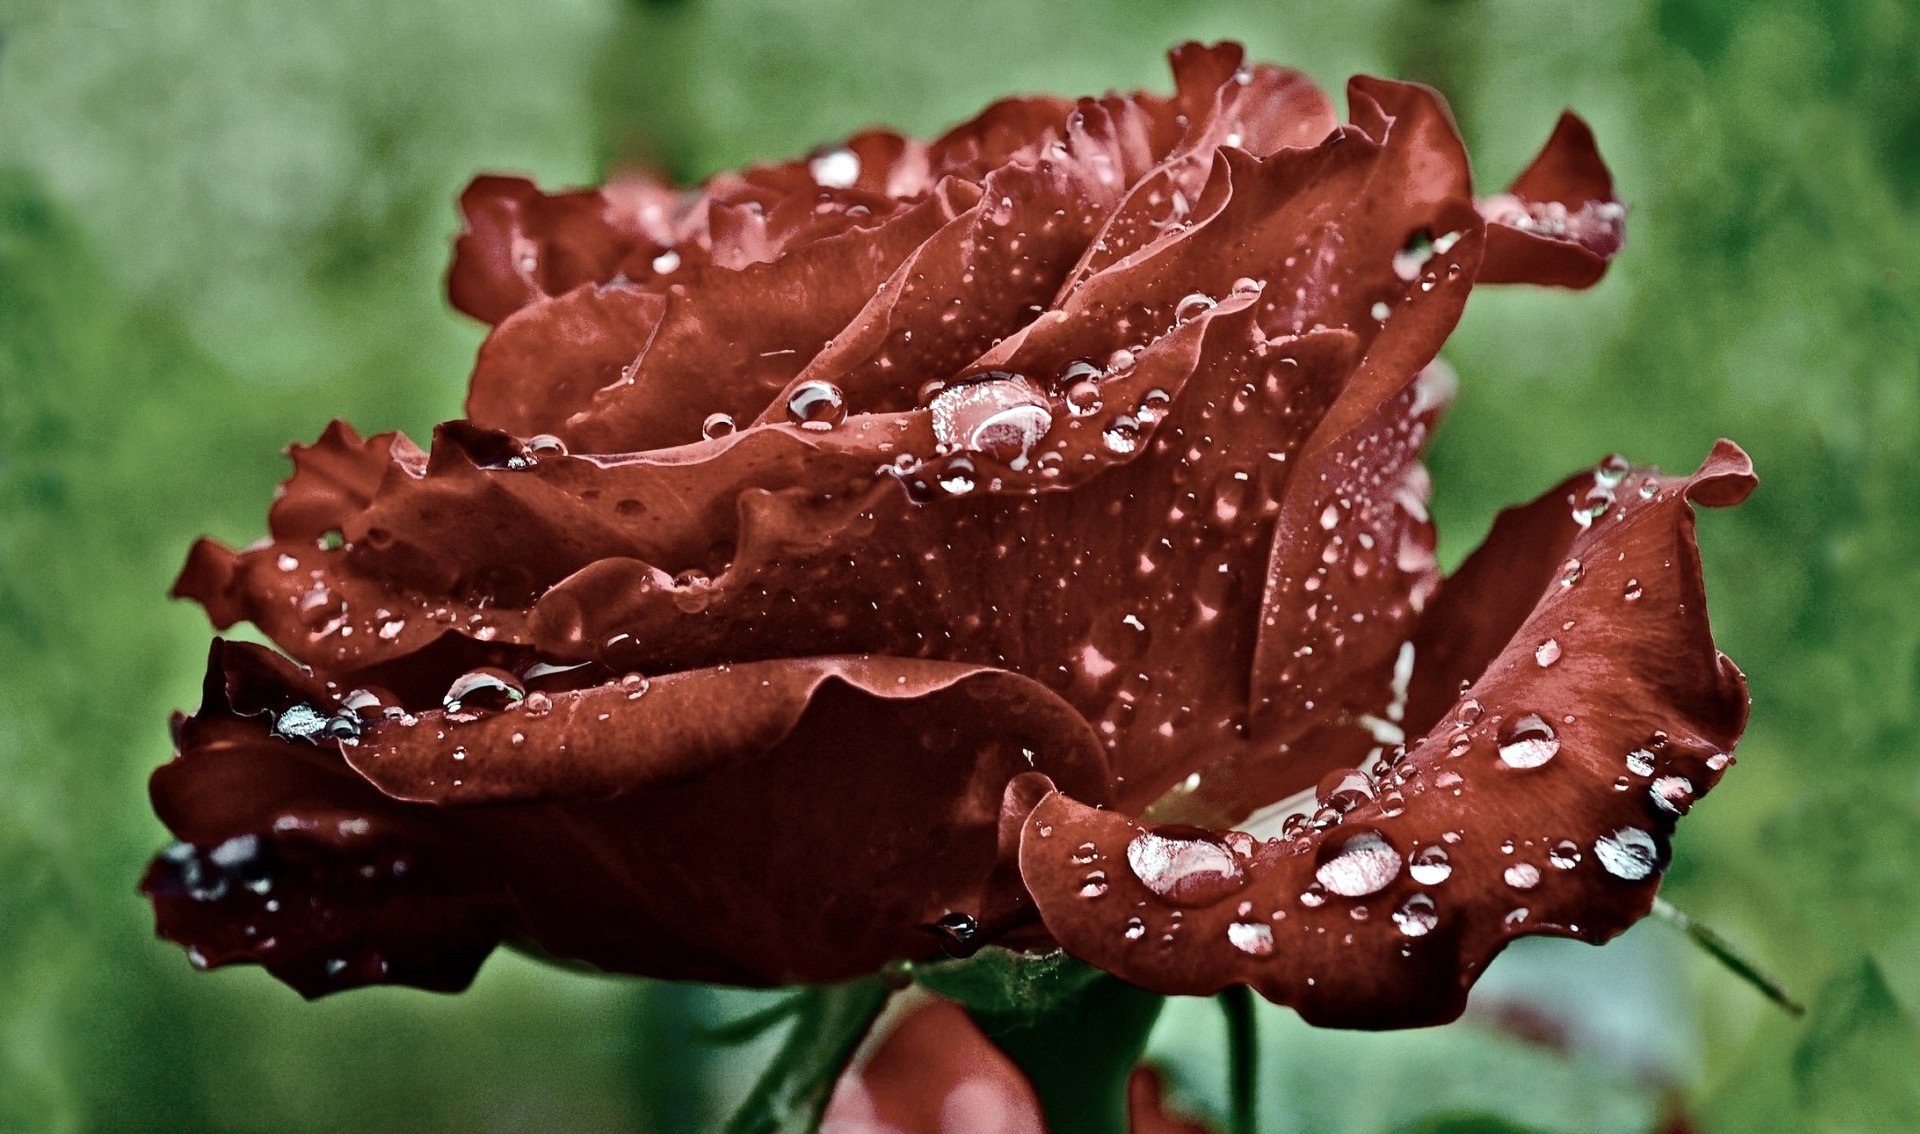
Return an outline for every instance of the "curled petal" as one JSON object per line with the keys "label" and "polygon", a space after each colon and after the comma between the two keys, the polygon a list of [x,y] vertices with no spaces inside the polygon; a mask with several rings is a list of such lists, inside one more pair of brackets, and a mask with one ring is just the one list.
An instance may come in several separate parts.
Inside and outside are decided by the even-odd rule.
{"label": "curled petal", "polygon": [[467,417],[478,425],[530,436],[562,429],[567,418],[587,405],[596,391],[618,380],[646,348],[662,317],[667,302],[662,295],[629,288],[584,284],[559,296],[524,307],[498,323],[479,350],[466,404]]}
{"label": "curled petal", "polygon": [[1596,284],[1624,243],[1625,207],[1615,198],[1610,174],[1599,155],[1591,131],[1577,115],[1564,112],[1544,148],[1505,192],[1482,200],[1479,206],[1488,223],[1487,251],[1478,279],[1483,283],[1526,283],[1582,288]]}
{"label": "curled petal", "polygon": [[[258,960],[310,994],[385,980],[457,988],[496,941],[511,935],[612,971],[756,984],[844,979],[939,947],[923,927],[954,911],[975,916],[985,941],[1032,918],[1010,861],[1025,810],[1056,782],[1098,799],[1109,774],[1093,733],[1070,708],[1031,680],[987,667],[879,658],[810,658],[621,680],[421,713],[338,693],[256,646],[217,647],[206,705],[182,727],[180,755],[154,775],[155,809],[194,850],[157,861],[148,879],[167,933],[197,949],[208,964]],[[431,938],[423,920],[456,916],[462,929],[443,969],[415,951]],[[267,879],[263,888],[200,886],[211,865]],[[263,905],[275,888],[304,902],[298,910]],[[793,808],[792,800],[840,800],[835,808]]]}
{"label": "curled petal", "polygon": [[[1708,634],[1690,502],[1733,504],[1755,483],[1744,453],[1724,442],[1693,476],[1669,478],[1614,462],[1602,465],[1570,503],[1558,490],[1527,510],[1562,508],[1559,523],[1508,523],[1479,554],[1488,562],[1522,565],[1518,578],[1532,580],[1577,558],[1581,571],[1553,575],[1457,704],[1334,824],[1316,833],[1260,842],[1248,833],[1143,827],[1132,819],[1052,794],[1028,818],[1020,865],[1048,928],[1068,951],[1155,992],[1203,995],[1242,982],[1319,1024],[1379,1028],[1442,1022],[1458,1016],[1474,978],[1511,938],[1536,932],[1603,942],[1649,910],[1677,817],[1718,780],[1746,719],[1746,684]],[[1450,620],[1466,610],[1514,611],[1514,586],[1502,573],[1462,570],[1459,584],[1445,584],[1430,617]],[[1483,662],[1470,651],[1414,680],[1445,684]],[[1509,544],[1516,532],[1539,540],[1523,549]]]}

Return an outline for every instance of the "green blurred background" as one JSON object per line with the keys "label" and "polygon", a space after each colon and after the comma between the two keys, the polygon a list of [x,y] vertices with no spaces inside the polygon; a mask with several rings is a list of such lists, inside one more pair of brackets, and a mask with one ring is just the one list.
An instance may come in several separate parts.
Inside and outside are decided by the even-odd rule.
{"label": "green blurred background", "polygon": [[[1355,70],[1425,80],[1449,95],[1486,188],[1505,182],[1570,104],[1592,121],[1632,210],[1627,253],[1589,294],[1484,289],[1447,350],[1464,390],[1431,458],[1447,563],[1475,544],[1495,512],[1611,449],[1682,469],[1724,433],[1749,447],[1766,483],[1747,506],[1702,521],[1719,640],[1753,677],[1754,722],[1733,775],[1684,825],[1666,894],[1745,944],[1813,1005],[1791,1021],[1661,926],[1647,923],[1605,950],[1536,941],[1496,963],[1460,1026],[1392,1036],[1316,1033],[1277,1009],[1264,1014],[1266,1125],[1274,1131],[1652,1131],[1681,1108],[1707,1131],[1920,1130],[1920,252],[1920,16],[1911,2],[1376,0],[1343,4],[1158,0],[1104,4],[545,0],[281,3],[64,0],[0,10],[0,606],[0,1131],[669,1131],[706,1129],[768,1051],[693,1045],[690,1028],[758,1003],[751,994],[572,976],[503,954],[458,998],[376,989],[309,1006],[255,969],[195,975],[178,949],[156,943],[133,885],[144,858],[166,838],[145,804],[144,775],[167,755],[166,713],[194,701],[208,630],[200,613],[163,595],[192,537],[257,538],[287,440],[313,438],[330,417],[420,436],[457,410],[479,329],[448,310],[439,287],[459,189],[479,169],[525,170],[550,186],[594,182],[615,155],[641,153],[681,178],[797,151],[875,120],[933,132],[1005,92],[1167,85],[1162,50],[1180,39],[1233,37],[1336,88]],[[1185,1105],[1217,1114],[1223,1101],[1220,1025],[1208,1002],[1171,1009],[1153,1039]]]}

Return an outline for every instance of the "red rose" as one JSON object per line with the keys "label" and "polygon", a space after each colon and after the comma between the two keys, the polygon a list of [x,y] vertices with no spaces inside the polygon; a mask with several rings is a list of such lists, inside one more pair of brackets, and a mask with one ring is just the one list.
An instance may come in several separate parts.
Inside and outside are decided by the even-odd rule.
{"label": "red rose", "polygon": [[1650,908],[1676,818],[1717,781],[1745,721],[1745,685],[1708,635],[1690,503],[1732,504],[1754,484],[1744,453],[1724,442],[1693,475],[1668,478],[1612,458],[1502,518],[1485,546],[1449,580],[1437,575],[1420,452],[1452,389],[1435,357],[1476,280],[1590,284],[1621,244],[1622,211],[1584,125],[1569,115],[1510,191],[1475,205],[1461,143],[1438,96],[1419,86],[1355,78],[1348,126],[1300,74],[1243,63],[1237,47],[1177,49],[1175,95],[1006,101],[930,144],[881,133],[681,192],[640,177],[554,197],[498,176],[474,182],[449,283],[456,306],[491,323],[463,419],[439,427],[429,454],[398,434],[363,439],[339,423],[306,449],[270,514],[271,541],[238,552],[202,542],[176,586],[223,626],[251,620],[287,653],[216,641],[201,710],[178,723],[178,756],[153,776],[154,806],[180,840],[147,874],[161,929],[207,965],[253,960],[309,996],[378,981],[457,989],[503,939],[624,973],[758,984],[831,981],[985,942],[1065,950],[1155,992],[1204,994],[1241,981],[1323,1023],[1386,1028],[1454,1017],[1475,974],[1515,935],[1613,936]]}

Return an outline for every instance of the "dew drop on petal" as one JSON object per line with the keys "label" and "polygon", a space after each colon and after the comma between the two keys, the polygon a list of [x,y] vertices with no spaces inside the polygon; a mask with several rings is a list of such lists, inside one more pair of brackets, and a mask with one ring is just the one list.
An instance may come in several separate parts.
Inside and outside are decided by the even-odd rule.
{"label": "dew drop on petal", "polygon": [[1506,868],[1503,878],[1510,887],[1523,890],[1533,889],[1539,883],[1541,876],[1537,867],[1528,863],[1516,863]]}
{"label": "dew drop on petal", "polygon": [[1234,922],[1227,927],[1227,936],[1233,947],[1249,955],[1258,957],[1270,955],[1274,949],[1274,938],[1271,926],[1258,922]]}
{"label": "dew drop on petal", "polygon": [[1417,938],[1427,935],[1437,926],[1438,918],[1436,907],[1432,898],[1424,894],[1413,894],[1392,915],[1394,922],[1404,936]]}
{"label": "dew drop on petal", "polygon": [[1679,776],[1663,776],[1653,782],[1650,788],[1650,795],[1654,803],[1662,810],[1670,814],[1678,815],[1686,813],[1692,805],[1696,791],[1690,780]]}
{"label": "dew drop on petal", "polygon": [[1548,857],[1550,864],[1556,868],[1564,870],[1571,869],[1578,865],[1582,858],[1578,845],[1570,840],[1561,840],[1550,849]]}
{"label": "dew drop on petal", "polygon": [[829,430],[843,422],[848,414],[843,392],[836,386],[823,381],[810,380],[795,387],[788,399],[787,408],[789,420],[805,429],[822,431]]}
{"label": "dew drop on petal", "polygon": [[858,180],[861,172],[861,162],[858,155],[846,147],[835,147],[817,153],[808,160],[808,171],[816,183],[827,188],[844,189],[852,187]]}
{"label": "dew drop on petal", "polygon": [[736,423],[732,416],[723,412],[716,412],[708,416],[703,422],[702,431],[703,437],[708,440],[714,440],[732,434],[736,428]]}
{"label": "dew drop on petal", "polygon": [[1548,638],[1535,649],[1535,656],[1537,664],[1543,668],[1549,667],[1559,660],[1562,655],[1562,649],[1556,639]]}
{"label": "dew drop on petal", "polygon": [[526,694],[519,678],[508,671],[491,667],[483,667],[465,673],[452,682],[443,698],[443,704],[450,719],[465,721],[476,719],[481,715],[502,710],[523,700]]}
{"label": "dew drop on petal", "polygon": [[1597,859],[1605,870],[1616,877],[1629,881],[1642,881],[1654,872],[1658,859],[1658,847],[1653,837],[1647,831],[1627,826],[1601,838],[1595,843],[1594,850]]}
{"label": "dew drop on petal", "polygon": [[1385,888],[1398,876],[1402,868],[1401,857],[1381,834],[1373,831],[1362,831],[1346,838],[1331,855],[1316,868],[1315,877],[1328,891],[1347,897],[1359,897],[1375,893]]}
{"label": "dew drop on petal", "polygon": [[1499,747],[1499,756],[1503,763],[1515,769],[1531,769],[1546,764],[1559,752],[1560,743],[1552,727],[1538,714],[1528,713],[1516,719],[1506,732],[1506,736]]}
{"label": "dew drop on petal", "polygon": [[1452,868],[1446,850],[1436,844],[1416,849],[1409,857],[1409,874],[1417,882],[1423,885],[1436,885],[1444,882],[1451,876]]}
{"label": "dew drop on petal", "polygon": [[1126,857],[1131,871],[1151,891],[1170,902],[1181,905],[1205,905],[1235,893],[1248,882],[1240,858],[1223,841],[1198,828],[1164,827],[1138,834],[1127,846]]}

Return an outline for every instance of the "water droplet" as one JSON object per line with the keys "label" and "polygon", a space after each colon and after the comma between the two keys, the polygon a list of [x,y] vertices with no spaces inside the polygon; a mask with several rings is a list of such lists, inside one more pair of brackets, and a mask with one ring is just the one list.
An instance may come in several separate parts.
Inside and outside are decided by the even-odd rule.
{"label": "water droplet", "polygon": [[275,721],[274,731],[283,738],[311,740],[323,732],[329,717],[311,706],[300,703],[282,712]]}
{"label": "water droplet", "polygon": [[1692,805],[1696,790],[1689,779],[1678,776],[1663,776],[1653,782],[1650,788],[1651,799],[1664,811],[1677,815],[1686,813]]}
{"label": "water droplet", "polygon": [[1374,784],[1365,773],[1356,769],[1332,771],[1321,780],[1316,793],[1318,801],[1322,806],[1331,808],[1343,815],[1373,798]]}
{"label": "water droplet", "polygon": [[1584,569],[1582,562],[1577,558],[1569,558],[1563,565],[1560,577],[1560,583],[1563,588],[1570,588],[1579,582],[1583,575]]}
{"label": "water droplet", "polygon": [[524,704],[524,712],[529,717],[536,718],[544,716],[553,709],[553,700],[547,693],[537,691],[527,695]]}
{"label": "water droplet", "polygon": [[1316,868],[1315,877],[1329,891],[1347,897],[1360,897],[1381,891],[1398,876],[1402,868],[1401,857],[1380,833],[1372,831],[1361,831],[1347,837],[1330,856]]}
{"label": "water droplet", "polygon": [[1391,308],[1386,302],[1375,302],[1371,307],[1369,313],[1375,321],[1384,322],[1391,316]]}
{"label": "water droplet", "polygon": [[1245,297],[1259,294],[1263,290],[1265,285],[1263,281],[1250,277],[1240,277],[1233,282],[1230,288],[1230,294],[1237,297]]}
{"label": "water droplet", "polygon": [[1408,858],[1408,873],[1420,885],[1439,885],[1450,877],[1452,869],[1447,852],[1440,845],[1429,845],[1415,850]]}
{"label": "water droplet", "polygon": [[1271,926],[1258,922],[1235,922],[1228,925],[1227,936],[1233,947],[1249,955],[1258,957],[1270,955],[1274,949],[1274,938]]}
{"label": "water droplet", "polygon": [[715,412],[705,419],[702,426],[702,437],[707,440],[714,440],[732,434],[736,428],[736,422],[732,416],[723,412]]}
{"label": "water droplet", "polygon": [[551,434],[537,434],[525,440],[524,448],[527,455],[537,458],[555,456],[566,456],[569,450],[561,439]]}
{"label": "water droplet", "polygon": [[1079,896],[1089,899],[1101,897],[1108,892],[1109,884],[1104,871],[1094,871],[1087,875],[1079,891]]}
{"label": "water droplet", "polygon": [[1126,415],[1118,415],[1110,422],[1102,435],[1103,442],[1108,449],[1117,454],[1130,454],[1138,447],[1140,432],[1137,422],[1131,417]]}
{"label": "water droplet", "polygon": [[1173,904],[1195,906],[1209,904],[1236,892],[1248,881],[1239,857],[1211,833],[1197,828],[1163,827],[1137,835],[1127,846],[1127,863],[1134,874],[1147,888]]}
{"label": "water droplet", "polygon": [[810,380],[797,385],[789,397],[787,407],[789,419],[804,429],[820,431],[829,430],[843,422],[848,414],[843,392],[835,385],[822,381]]}
{"label": "water droplet", "polygon": [[1515,863],[1507,868],[1504,873],[1504,879],[1509,886],[1522,890],[1528,890],[1538,885],[1541,876],[1537,867],[1528,863]]}
{"label": "water droplet", "polygon": [[1601,865],[1609,873],[1626,881],[1640,881],[1654,873],[1658,859],[1658,847],[1652,835],[1638,828],[1626,827],[1601,838],[1595,843],[1594,852]]}
{"label": "water droplet", "polygon": [[472,721],[487,713],[499,711],[524,699],[526,694],[519,678],[506,670],[490,667],[483,667],[468,672],[455,679],[444,696],[443,704],[450,720]]}
{"label": "water droplet", "polygon": [[1506,732],[1506,736],[1499,748],[1500,759],[1510,767],[1517,769],[1531,769],[1545,764],[1558,753],[1560,744],[1552,727],[1537,714],[1528,713],[1516,719]]}
{"label": "water droplet", "polygon": [[1402,934],[1408,937],[1422,937],[1429,933],[1437,926],[1438,918],[1436,906],[1432,898],[1424,894],[1413,894],[1393,914],[1393,919]]}
{"label": "water droplet", "polygon": [[1543,668],[1549,667],[1559,660],[1562,654],[1562,650],[1556,639],[1550,638],[1540,644],[1535,651],[1536,663]]}
{"label": "water droplet", "polygon": [[1329,502],[1322,511],[1319,517],[1319,524],[1323,530],[1333,530],[1339,523],[1341,514],[1336,504]]}
{"label": "water droplet", "polygon": [[1463,728],[1469,727],[1478,721],[1483,712],[1483,707],[1478,700],[1470,697],[1461,701],[1456,714],[1456,720],[1459,726]]}
{"label": "water droplet", "polygon": [[1571,869],[1578,865],[1582,857],[1577,845],[1570,840],[1561,840],[1550,849],[1548,858],[1551,865],[1562,870]]}
{"label": "water droplet", "polygon": [[1628,752],[1626,756],[1626,764],[1629,771],[1640,776],[1649,776],[1654,773],[1656,766],[1656,758],[1652,753],[1644,749],[1636,749]]}
{"label": "water droplet", "polygon": [[1623,598],[1629,602],[1638,602],[1644,594],[1644,588],[1637,578],[1629,578],[1623,591]]}
{"label": "water droplet", "polygon": [[943,944],[950,952],[956,949],[967,949],[977,938],[979,931],[979,923],[973,915],[958,911],[947,913],[926,927],[943,939]]}
{"label": "water droplet", "polygon": [[949,385],[935,396],[930,407],[935,436],[944,449],[981,452],[1016,469],[1023,468],[1029,455],[1053,425],[1044,395],[1020,375],[992,371],[976,380]]}
{"label": "water droplet", "polygon": [[1192,293],[1182,298],[1177,304],[1175,310],[1175,320],[1177,324],[1186,322],[1215,307],[1217,302],[1211,297],[1203,293]]}
{"label": "water droplet", "polygon": [[665,275],[674,271],[681,265],[681,256],[675,249],[668,248],[654,257],[651,262],[652,269],[657,274]]}
{"label": "water droplet", "polygon": [[618,684],[628,700],[638,700],[647,693],[650,687],[650,680],[645,676],[638,673],[627,673],[620,678]]}
{"label": "water droplet", "polygon": [[861,162],[858,155],[846,147],[835,147],[815,153],[808,161],[808,171],[816,183],[824,187],[838,189],[850,188],[858,181],[861,170]]}

